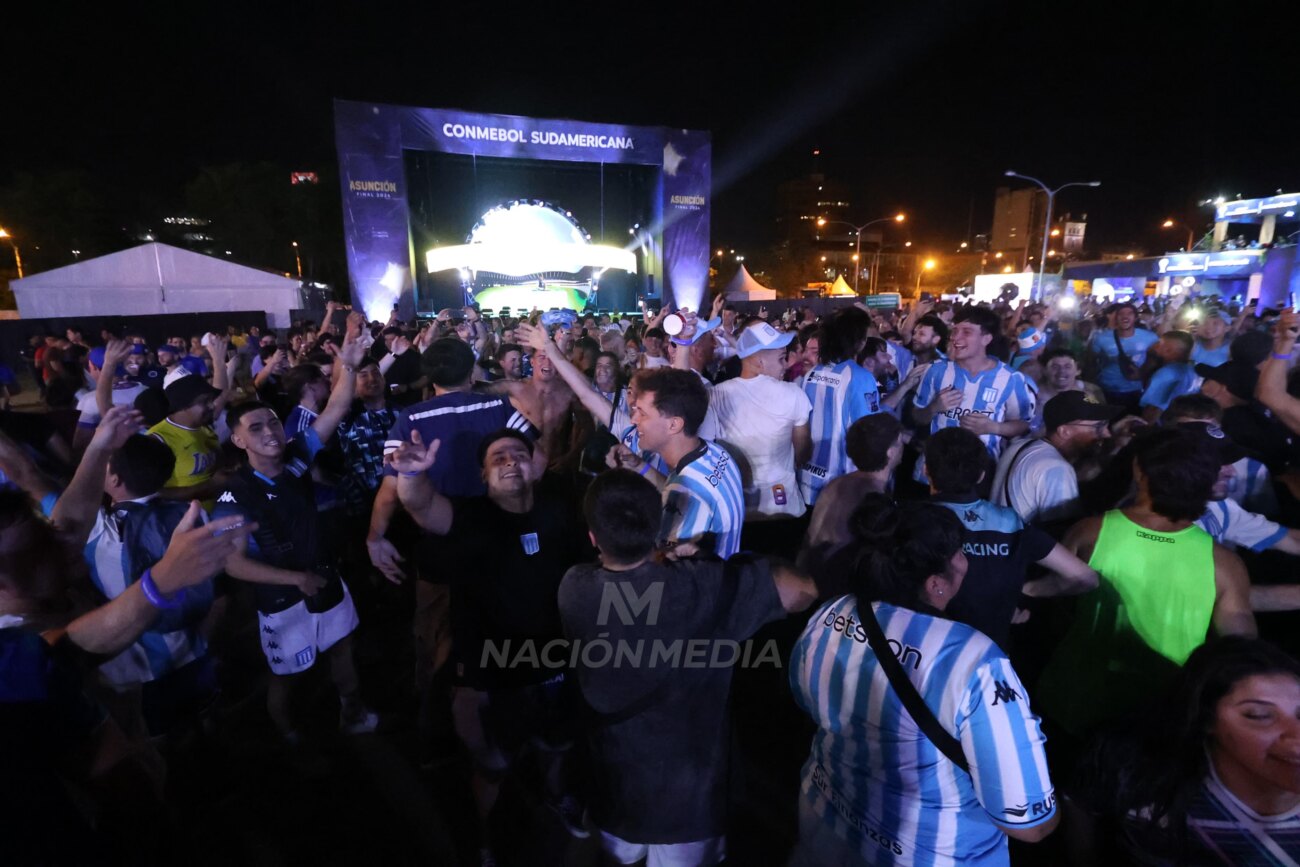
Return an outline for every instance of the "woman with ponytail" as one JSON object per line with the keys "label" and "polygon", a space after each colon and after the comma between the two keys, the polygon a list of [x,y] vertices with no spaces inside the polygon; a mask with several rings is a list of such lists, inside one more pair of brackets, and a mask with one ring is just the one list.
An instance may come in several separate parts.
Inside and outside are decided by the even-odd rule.
{"label": "woman with ponytail", "polygon": [[[867,495],[851,520],[855,540],[839,563],[847,565],[849,594],[826,603],[813,616],[794,649],[790,675],[796,700],[819,726],[802,773],[799,841],[791,865],[1008,865],[1008,836],[1032,843],[1047,837],[1058,821],[1039,725],[1024,689],[1004,653],[987,637],[970,627],[944,618],[943,611],[960,587],[967,568],[961,522],[950,510],[932,503],[894,503],[882,494]],[[872,646],[886,647],[893,660],[880,661]]]}

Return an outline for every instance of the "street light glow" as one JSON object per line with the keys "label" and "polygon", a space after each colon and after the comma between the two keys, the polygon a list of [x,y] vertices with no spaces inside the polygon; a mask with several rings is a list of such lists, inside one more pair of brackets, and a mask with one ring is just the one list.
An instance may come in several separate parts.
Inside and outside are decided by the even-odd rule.
{"label": "street light glow", "polygon": [[936,260],[932,259],[927,259],[924,264],[925,270],[932,270],[937,266]]}
{"label": "street light glow", "polygon": [[906,218],[905,214],[900,212],[894,217],[894,221],[900,223],[904,222]]}
{"label": "street light glow", "polygon": [[1058,237],[1060,234],[1060,230],[1058,229],[1052,229],[1050,233],[1051,237]]}
{"label": "street light glow", "polygon": [[1175,225],[1174,221],[1170,219],[1166,219],[1162,224],[1162,228],[1171,228]]}

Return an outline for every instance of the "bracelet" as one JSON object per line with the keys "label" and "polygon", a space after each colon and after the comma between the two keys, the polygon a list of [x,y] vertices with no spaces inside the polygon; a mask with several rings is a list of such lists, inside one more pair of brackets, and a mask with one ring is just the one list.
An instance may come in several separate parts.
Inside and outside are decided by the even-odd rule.
{"label": "bracelet", "polygon": [[1289,352],[1284,354],[1280,354],[1276,352],[1272,352],[1272,358],[1278,360],[1289,360],[1293,358],[1293,353]]}
{"label": "bracelet", "polygon": [[399,476],[409,478],[424,475],[423,471],[407,472],[403,471],[399,471]]}
{"label": "bracelet", "polygon": [[643,461],[642,467],[638,471],[639,475],[644,477],[650,469],[649,462]]}
{"label": "bracelet", "polygon": [[153,581],[151,567],[141,575],[139,582],[142,591],[148,602],[156,608],[165,610],[179,608],[183,603],[185,592],[182,588],[170,596],[163,594]]}

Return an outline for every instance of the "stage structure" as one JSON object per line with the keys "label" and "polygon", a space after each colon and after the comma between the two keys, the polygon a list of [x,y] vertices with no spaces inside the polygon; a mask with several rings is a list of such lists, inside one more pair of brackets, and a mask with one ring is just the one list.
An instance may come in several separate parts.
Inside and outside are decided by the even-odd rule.
{"label": "stage structure", "polygon": [[338,101],[334,102],[347,253],[354,302],[371,319],[386,320],[395,304],[403,318],[471,301],[496,311],[554,307],[631,309],[640,298],[698,308],[708,280],[711,141],[708,132],[650,127],[635,127]]}

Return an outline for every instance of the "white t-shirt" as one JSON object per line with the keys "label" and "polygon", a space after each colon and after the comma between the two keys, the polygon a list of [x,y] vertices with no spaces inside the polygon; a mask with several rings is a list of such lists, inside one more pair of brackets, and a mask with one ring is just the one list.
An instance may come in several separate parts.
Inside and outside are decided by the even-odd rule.
{"label": "white t-shirt", "polygon": [[[92,390],[81,395],[77,403],[77,408],[80,412],[77,425],[90,428],[97,427],[101,419],[97,403],[96,392]],[[114,406],[133,406],[136,397],[145,390],[145,386],[135,382],[115,383],[112,392],[112,402]]]}
{"label": "white t-shirt", "polygon": [[992,499],[996,504],[1010,507],[1027,523],[1051,521],[1078,516],[1079,491],[1077,473],[1055,447],[1043,439],[1021,438],[1014,441],[1004,449],[997,466],[992,489]]}
{"label": "white t-shirt", "polygon": [[651,356],[647,354],[642,356],[642,366],[645,368],[654,368],[671,366],[670,360],[664,356]]}
{"label": "white t-shirt", "polygon": [[770,515],[802,515],[806,507],[797,483],[792,436],[792,428],[809,424],[812,405],[804,391],[797,386],[765,375],[747,379],[735,377],[712,388],[710,404],[716,415],[718,426],[717,438],[744,462],[748,472],[744,472],[746,512]]}

